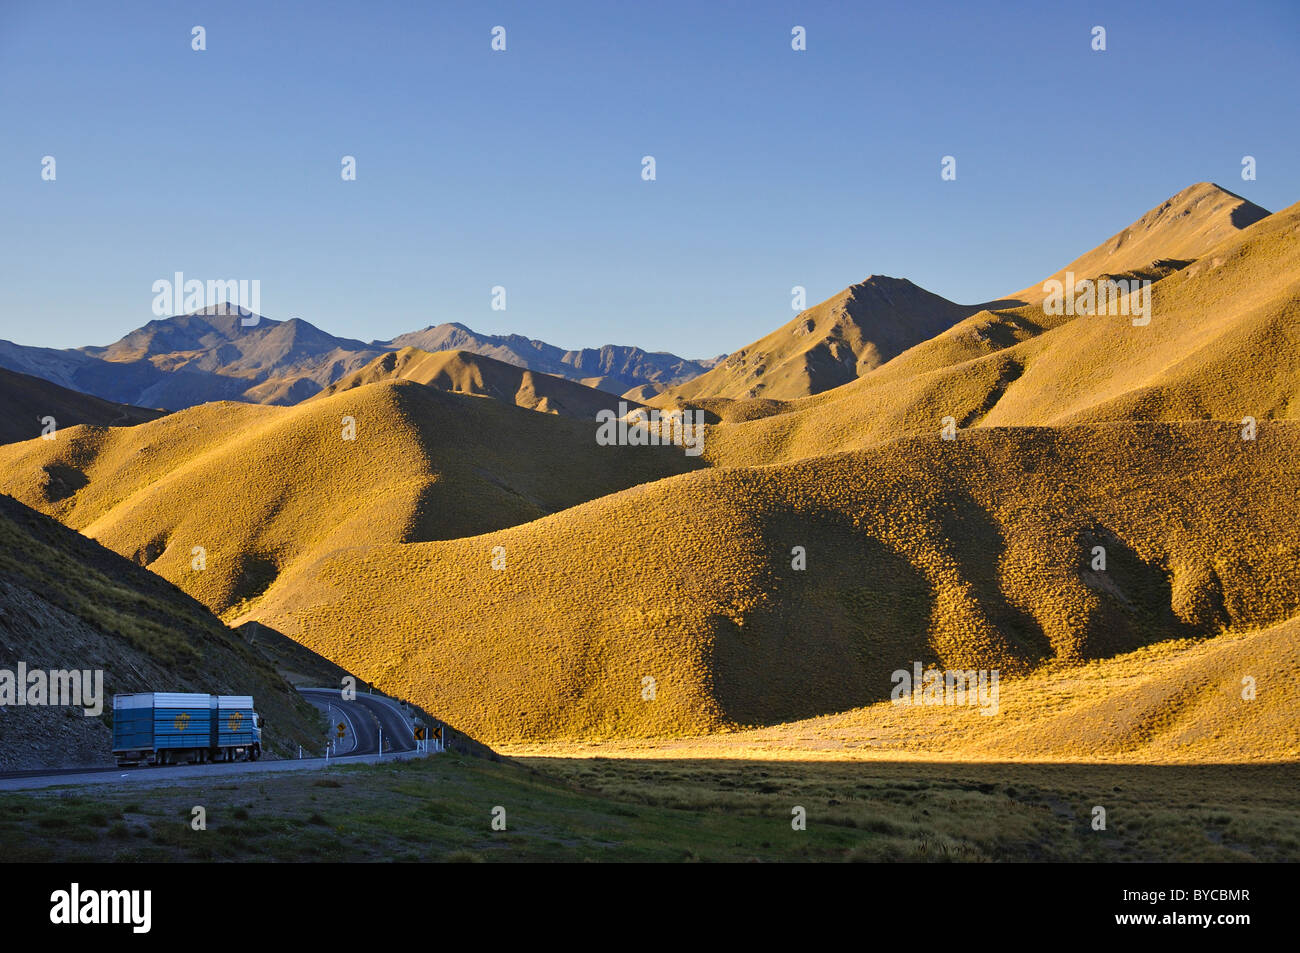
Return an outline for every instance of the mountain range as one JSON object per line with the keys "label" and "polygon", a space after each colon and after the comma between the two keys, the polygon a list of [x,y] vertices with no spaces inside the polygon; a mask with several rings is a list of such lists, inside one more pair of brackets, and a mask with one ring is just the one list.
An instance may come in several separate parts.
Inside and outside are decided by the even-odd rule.
{"label": "mountain range", "polygon": [[415,348],[426,351],[457,350],[480,355],[618,395],[633,388],[647,387],[656,392],[705,372],[717,360],[691,361],[671,354],[615,345],[571,351],[518,335],[480,335],[461,324],[441,324],[385,341],[366,342],[336,337],[298,318],[280,322],[237,308],[215,305],[193,313],[153,320],[109,345],[60,350],[0,342],[0,368],[44,379],[62,387],[121,404],[173,411],[220,399],[275,405],[295,404],[316,394],[389,352]]}

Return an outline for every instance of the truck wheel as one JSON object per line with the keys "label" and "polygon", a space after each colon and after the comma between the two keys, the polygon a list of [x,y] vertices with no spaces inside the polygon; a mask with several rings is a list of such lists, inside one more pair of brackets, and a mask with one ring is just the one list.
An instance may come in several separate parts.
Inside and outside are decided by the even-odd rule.
{"label": "truck wheel", "polygon": [[260,756],[260,746],[256,744],[252,746],[250,753],[250,759],[254,761],[258,760]]}

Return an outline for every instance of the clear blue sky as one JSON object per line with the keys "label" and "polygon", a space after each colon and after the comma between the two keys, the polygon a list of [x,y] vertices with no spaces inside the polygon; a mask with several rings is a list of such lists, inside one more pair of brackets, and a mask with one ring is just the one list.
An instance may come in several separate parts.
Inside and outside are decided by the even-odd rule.
{"label": "clear blue sky", "polygon": [[[790,319],[790,287],[806,285],[810,305],[875,272],[903,277],[964,304],[993,298],[1041,279],[1190,183],[1210,179],[1274,211],[1300,199],[1300,3],[997,3],[982,15],[969,3],[852,3],[246,2],[0,0],[0,338],[48,346],[103,345],[151,319],[152,281],[182,270],[189,278],[260,278],[265,315],[304,318],[332,333],[372,340],[448,320],[488,332],[517,332],[571,348],[617,342],[700,357],[740,347]],[[942,155],[957,157],[957,181],[940,181]],[[1257,158],[1258,181],[1241,181],[1241,156]],[[790,50],[792,26],[807,27],[807,52]],[[506,286],[508,311],[490,310],[492,286]],[[507,27],[507,52],[490,50],[490,29]],[[1093,25],[1107,28],[1107,52],[1089,49]],[[657,181],[641,181],[641,156],[656,156]],[[357,157],[357,181],[340,180],[343,155]],[[57,181],[41,181],[42,156],[56,157]],[[207,51],[191,50],[192,26],[205,26]]]}

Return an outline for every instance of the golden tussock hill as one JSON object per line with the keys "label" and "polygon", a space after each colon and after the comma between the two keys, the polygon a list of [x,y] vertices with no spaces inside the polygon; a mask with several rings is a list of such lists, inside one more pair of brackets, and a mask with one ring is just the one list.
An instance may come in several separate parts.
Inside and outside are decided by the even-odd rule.
{"label": "golden tussock hill", "polygon": [[910,350],[888,364],[832,392],[783,404],[773,415],[746,401],[724,411],[735,423],[711,429],[704,453],[714,462],[730,465],[767,463],[865,447],[911,433],[937,433],[947,416],[959,427],[1049,425],[1108,420],[1266,419],[1300,417],[1300,207],[1299,203],[1232,234],[1193,263],[1151,285],[1151,321],[1135,327],[1132,315],[1045,316],[1031,307],[976,316],[966,327]]}
{"label": "golden tussock hill", "polygon": [[504,754],[564,757],[734,758],[815,761],[839,760],[1014,761],[1157,763],[1241,763],[1300,759],[1300,722],[1295,685],[1300,678],[1300,616],[1277,625],[1199,640],[1173,639],[1109,658],[1078,664],[1048,663],[1025,677],[1000,677],[995,698],[990,681],[962,704],[919,704],[906,696],[841,713],[758,728],[674,740],[626,739],[603,743],[535,742],[506,748]]}
{"label": "golden tussock hill", "polygon": [[884,701],[847,712],[756,729],[655,744],[634,741],[591,748],[583,744],[531,745],[508,753],[693,758],[738,757],[810,760],[896,759],[904,757],[961,761],[1012,761],[1168,763],[1242,763],[1254,761],[1293,761],[1300,757],[1300,731],[1295,686],[1300,677],[1300,616],[1272,627],[1220,635],[1208,640],[1170,640],[1110,658],[1074,665],[1049,664],[1025,677],[999,679],[995,714],[982,715],[980,701],[963,705],[906,704]]}
{"label": "golden tussock hill", "polygon": [[[881,440],[897,437],[897,408],[951,384],[963,398],[978,413],[983,402],[990,407],[1019,365],[999,358],[974,368],[964,366],[1071,322],[1075,316],[1044,313],[1043,283],[1038,284],[999,301],[965,309],[960,320],[948,321],[944,328],[880,366],[858,375],[870,379],[871,399],[885,403]],[[1067,270],[1074,272],[1075,282],[1103,277],[1158,281],[1179,271],[1220,244],[1231,244],[1241,231],[1268,215],[1267,211],[1210,183],[1199,183],[1181,192],[1051,277],[1063,281]],[[690,406],[704,408],[725,421],[742,421],[822,405],[818,400],[792,400],[806,395],[792,394],[782,401],[756,401],[744,394],[689,393],[679,387],[649,401],[659,406]],[[918,379],[945,369],[953,371],[953,378]]]}
{"label": "golden tussock hill", "polygon": [[[252,614],[391,693],[433,706],[477,736],[494,741],[672,735],[778,722],[857,708],[889,697],[890,673],[918,661],[1026,675],[1049,661],[1075,663],[1110,657],[1170,639],[1193,639],[1282,622],[1300,606],[1299,425],[1264,422],[1255,441],[1244,441],[1234,424],[1210,422],[984,430],[960,434],[956,441],[914,437],[866,451],[765,468],[705,470],[628,490],[531,523],[470,539],[340,550],[282,576]],[[793,569],[794,547],[804,547],[808,569]],[[1096,546],[1105,550],[1105,570],[1093,569]]]}
{"label": "golden tussock hill", "polygon": [[466,351],[425,352],[411,346],[384,354],[361,369],[341,379],[321,392],[323,397],[384,380],[406,380],[455,393],[494,398],[529,410],[593,421],[598,412],[605,409],[618,411],[619,396],[566,379],[535,371]]}
{"label": "golden tussock hill", "polygon": [[127,426],[163,417],[164,411],[119,404],[62,387],[43,379],[0,368],[0,405],[5,411],[0,417],[0,444],[26,440],[41,435],[46,428],[45,418],[52,416],[56,429],[81,424],[104,426]]}
{"label": "golden tussock hill", "polygon": [[598,447],[594,421],[568,420],[402,381],[376,383],[289,408],[229,403],[207,404],[132,428],[70,428],[51,441],[37,439],[0,448],[0,489],[157,572],[220,613],[251,602],[293,564],[348,546],[469,536],[520,523],[649,480],[683,472],[701,464],[675,447]]}
{"label": "golden tussock hill", "polygon": [[[1163,261],[1169,268],[1200,258],[1210,249],[1271,213],[1211,182],[1201,182],[1188,187],[1145,214],[1134,223],[1064,267],[1049,278],[1064,281],[1066,271],[1073,272],[1076,280],[1147,270]],[[1045,293],[1041,282],[1007,297],[1026,303],[1037,304],[1043,301]]]}
{"label": "golden tussock hill", "polygon": [[12,672],[21,660],[30,670],[101,670],[103,675],[105,717],[84,717],[80,710],[51,707],[10,706],[0,714],[0,771],[110,762],[112,694],[146,691],[187,691],[251,695],[267,721],[267,742],[275,753],[289,757],[301,742],[315,751],[321,737],[316,711],[296,694],[265,658],[200,604],[164,580],[6,496],[0,495],[0,668]]}
{"label": "golden tussock hill", "polygon": [[977,311],[983,306],[961,306],[923,289],[905,279],[874,275],[801,313],[778,330],[732,354],[709,371],[685,383],[665,390],[649,402],[662,407],[693,403],[704,398],[745,399],[759,397],[781,401],[820,393],[847,383]]}

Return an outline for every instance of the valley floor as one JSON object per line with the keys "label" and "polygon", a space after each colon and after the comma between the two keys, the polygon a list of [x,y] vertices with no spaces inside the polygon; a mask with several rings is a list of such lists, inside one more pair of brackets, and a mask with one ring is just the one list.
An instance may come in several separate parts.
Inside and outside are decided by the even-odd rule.
{"label": "valley floor", "polygon": [[[1300,764],[1220,765],[971,764],[915,760],[831,761],[657,758],[529,758],[499,762],[451,754],[397,764],[332,768],[325,772],[151,788],[103,787],[0,795],[0,858],[10,861],[630,861],[1267,861],[1300,859]],[[194,831],[189,824],[195,804],[206,808],[207,830]],[[1097,807],[1105,808],[1106,830],[1092,826]],[[493,830],[492,819],[504,810],[506,830]],[[806,830],[792,828],[799,808],[806,817]]]}

